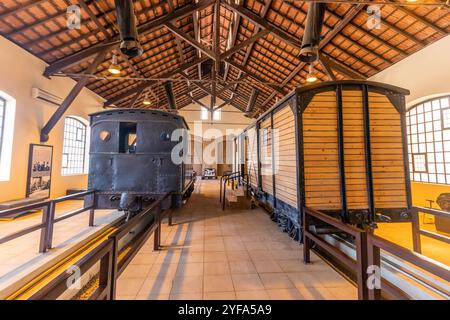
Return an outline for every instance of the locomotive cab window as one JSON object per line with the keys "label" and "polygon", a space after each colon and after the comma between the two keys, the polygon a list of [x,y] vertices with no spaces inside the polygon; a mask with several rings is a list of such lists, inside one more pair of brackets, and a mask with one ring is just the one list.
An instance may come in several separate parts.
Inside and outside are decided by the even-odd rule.
{"label": "locomotive cab window", "polygon": [[133,122],[121,122],[120,124],[119,135],[119,153],[136,153],[137,137],[137,124]]}

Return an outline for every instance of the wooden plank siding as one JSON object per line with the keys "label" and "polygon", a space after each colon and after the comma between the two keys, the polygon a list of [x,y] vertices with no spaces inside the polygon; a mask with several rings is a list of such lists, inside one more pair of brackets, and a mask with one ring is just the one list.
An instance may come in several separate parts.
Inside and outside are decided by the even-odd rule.
{"label": "wooden plank siding", "polygon": [[406,208],[407,204],[404,165],[401,124],[401,116],[386,96],[377,93],[369,92],[369,103],[371,142],[372,165],[374,196],[375,208]]}
{"label": "wooden plank siding", "polygon": [[335,92],[323,92],[315,95],[303,113],[303,137],[304,159],[305,187],[305,206],[316,209],[336,210],[341,208],[339,176],[338,151],[337,112]]}
{"label": "wooden plank siding", "polygon": [[257,151],[257,138],[255,126],[248,129],[247,134],[248,143],[247,148],[247,165],[249,177],[249,181],[250,185],[254,188],[258,188],[258,174]]}
{"label": "wooden plank siding", "polygon": [[344,154],[345,176],[347,203],[348,209],[368,209],[369,206],[367,188],[367,182],[365,154],[364,112],[362,91],[343,90],[342,95],[344,146]]}
{"label": "wooden plank siding", "polygon": [[276,194],[277,198],[297,209],[297,178],[296,155],[295,134],[294,113],[293,113],[290,105],[288,105],[276,111],[273,116],[274,139],[275,165],[275,178]]}
{"label": "wooden plank siding", "polygon": [[271,118],[269,117],[261,122],[260,129],[260,144],[261,148],[260,155],[261,169],[262,189],[263,191],[273,195],[272,167],[272,141]]}

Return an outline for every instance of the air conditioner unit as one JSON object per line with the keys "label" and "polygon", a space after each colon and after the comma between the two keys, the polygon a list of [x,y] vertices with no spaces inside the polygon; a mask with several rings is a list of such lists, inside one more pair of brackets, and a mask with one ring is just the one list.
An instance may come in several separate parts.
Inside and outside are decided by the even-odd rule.
{"label": "air conditioner unit", "polygon": [[58,106],[60,106],[63,100],[63,99],[49,92],[39,88],[32,88],[32,97],[51,104]]}

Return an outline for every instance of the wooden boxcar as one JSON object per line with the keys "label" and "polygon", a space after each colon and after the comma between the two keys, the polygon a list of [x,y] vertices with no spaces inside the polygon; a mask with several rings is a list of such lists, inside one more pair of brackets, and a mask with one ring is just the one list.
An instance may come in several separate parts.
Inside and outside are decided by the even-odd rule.
{"label": "wooden boxcar", "polygon": [[348,80],[328,82],[298,88],[262,115],[236,139],[236,168],[249,175],[249,184],[260,200],[280,213],[301,231],[302,209],[308,207],[336,216],[349,223],[372,225],[382,216],[393,220],[408,220],[411,203],[405,121],[405,95],[409,94],[408,90],[380,83]]}

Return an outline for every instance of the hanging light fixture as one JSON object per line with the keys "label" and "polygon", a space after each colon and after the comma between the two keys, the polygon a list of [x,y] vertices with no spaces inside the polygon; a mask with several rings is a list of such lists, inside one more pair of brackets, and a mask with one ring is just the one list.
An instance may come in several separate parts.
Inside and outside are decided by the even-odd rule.
{"label": "hanging light fixture", "polygon": [[310,64],[309,67],[309,71],[308,75],[306,79],[307,82],[311,83],[317,81],[318,79],[315,73],[314,74],[313,64]]}
{"label": "hanging light fixture", "polygon": [[143,104],[147,106],[151,104],[151,102],[148,98],[148,92],[147,92],[144,97]]}
{"label": "hanging light fixture", "polygon": [[121,72],[120,66],[119,66],[117,61],[117,57],[114,53],[112,57],[112,61],[107,71],[113,75],[119,75]]}

